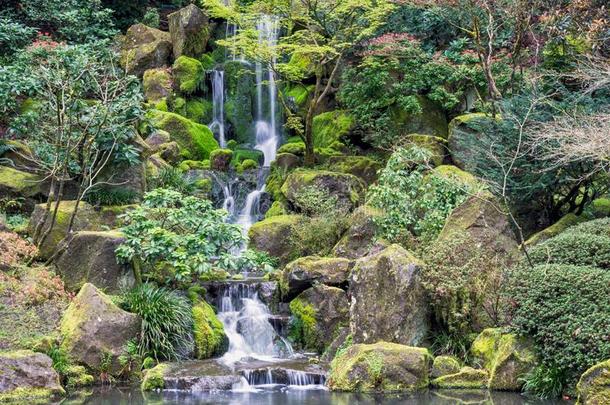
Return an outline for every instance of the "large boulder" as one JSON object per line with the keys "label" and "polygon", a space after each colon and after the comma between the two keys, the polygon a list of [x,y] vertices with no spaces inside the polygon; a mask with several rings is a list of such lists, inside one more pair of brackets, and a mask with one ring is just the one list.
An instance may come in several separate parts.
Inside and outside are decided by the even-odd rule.
{"label": "large boulder", "polygon": [[83,284],[91,283],[107,292],[118,293],[121,288],[133,286],[135,280],[131,268],[125,265],[118,264],[115,252],[116,248],[126,240],[119,231],[80,231],[73,234],[67,242],[64,250],[55,261],[57,272],[61,277],[67,289],[71,291],[79,291]]}
{"label": "large boulder", "polygon": [[482,152],[474,146],[479,145],[488,136],[477,127],[492,120],[491,116],[484,113],[470,113],[455,117],[450,123],[448,129],[448,148],[452,159],[455,164],[462,169],[471,172],[477,167],[477,155]]}
{"label": "large boulder", "polygon": [[378,342],[374,344],[355,344],[336,356],[331,365],[331,370],[327,384],[331,390],[340,391],[365,392],[390,392],[413,391],[428,388],[428,375],[432,357],[425,348],[411,347],[393,343],[383,342]]}
{"label": "large boulder", "polygon": [[593,366],[583,373],[577,385],[578,397],[578,403],[582,405],[610,405],[610,360],[606,360]]}
{"label": "large boulder", "polygon": [[157,102],[167,97],[172,93],[173,83],[171,72],[166,68],[155,68],[146,70],[143,75],[143,88],[145,99],[150,102]]}
{"label": "large boulder", "polygon": [[436,378],[447,375],[459,373],[461,366],[460,361],[456,358],[452,356],[438,356],[434,358],[434,360],[430,375],[431,377]]}
{"label": "large boulder", "polygon": [[25,172],[6,166],[0,166],[0,195],[4,198],[8,198],[12,199],[21,198],[25,198],[25,210],[31,211],[35,203],[41,201],[44,197],[42,179],[37,175]]}
{"label": "large boulder", "polygon": [[335,111],[330,111],[319,114],[314,117],[312,129],[314,146],[318,148],[330,147],[334,142],[339,141],[346,137],[355,125],[355,118],[347,112],[339,110]]}
{"label": "large boulder", "polygon": [[256,223],[249,229],[249,246],[261,251],[265,252],[272,256],[279,258],[281,265],[285,264],[298,255],[298,250],[295,249],[292,237],[295,227],[299,226],[303,219],[301,215],[277,215]]}
{"label": "large boulder", "polygon": [[290,300],[299,294],[317,283],[338,287],[347,286],[347,280],[352,267],[353,267],[353,261],[342,258],[332,258],[313,256],[307,256],[295,260],[286,265],[281,275],[280,286],[284,299]]}
{"label": "large boulder", "polygon": [[378,228],[375,219],[382,217],[382,211],[367,205],[363,205],[355,210],[352,214],[349,221],[349,227],[338,242],[333,249],[333,255],[353,259],[360,258],[367,255],[371,252],[383,247],[382,243],[376,240],[376,235]]}
{"label": "large boulder", "polygon": [[422,343],[428,331],[428,313],[425,295],[420,280],[421,262],[401,246],[394,244],[379,252],[357,260],[349,279],[351,300],[350,311],[350,329],[355,343],[373,343],[380,340],[414,346]]}
{"label": "large boulder", "polygon": [[240,382],[242,378],[241,376],[228,367],[221,364],[215,360],[206,360],[202,361],[187,361],[176,363],[161,363],[146,372],[141,385],[142,391],[148,391],[164,389],[169,390],[179,390],[195,392],[218,391],[227,391],[232,389],[233,385]]}
{"label": "large boulder", "polygon": [[117,375],[122,369],[119,358],[124,352],[124,348],[127,342],[138,337],[140,332],[141,320],[139,316],[125,311],[116,306],[109,297],[100,291],[93,284],[85,283],[64,314],[60,326],[60,332],[62,339],[61,347],[72,361],[85,366],[89,369],[99,372],[101,364],[109,357],[110,363],[108,371],[111,375]]}
{"label": "large boulder", "polygon": [[399,107],[393,107],[390,111],[390,124],[395,131],[405,135],[414,133],[430,135],[442,138],[447,138],[448,130],[447,118],[443,110],[435,103],[424,96],[417,96],[421,111],[418,113],[410,113]]}
{"label": "large boulder", "polygon": [[334,171],[351,174],[356,176],[363,180],[368,185],[370,185],[377,181],[378,176],[378,172],[382,167],[380,163],[374,160],[364,156],[331,156],[328,161],[330,169]]}
{"label": "large boulder", "polygon": [[170,34],[142,24],[135,24],[128,29],[123,45],[120,62],[122,66],[129,74],[133,74],[141,77],[147,69],[166,67],[168,65],[172,50],[172,45],[170,39]]}
{"label": "large boulder", "polygon": [[331,287],[319,284],[304,291],[289,303],[293,318],[291,329],[291,335],[293,339],[303,344],[305,348],[322,353],[338,334],[340,328],[348,324],[349,305],[345,291],[335,287]]}
{"label": "large boulder", "polygon": [[51,358],[44,354],[38,353],[28,350],[18,350],[20,351],[0,352],[0,402],[25,403],[40,403],[49,399],[54,396],[63,395],[65,392],[60,383],[59,375],[53,368]]}
{"label": "large boulder", "polygon": [[192,309],[194,326],[193,333],[195,348],[195,356],[199,359],[206,359],[215,356],[220,356],[227,350],[229,342],[224,330],[223,324],[219,321],[213,309],[206,301],[200,300],[196,302]]}
{"label": "large boulder", "polygon": [[464,367],[456,373],[441,376],[431,381],[431,385],[437,388],[448,389],[483,389],[488,386],[489,376],[487,371],[468,367]]}
{"label": "large boulder", "polygon": [[523,385],[522,378],[537,365],[537,359],[533,343],[529,340],[512,334],[502,333],[502,330],[497,328],[489,328],[480,333],[472,344],[471,351],[474,359],[489,372],[489,388],[495,390],[516,391],[520,391]]}
{"label": "large boulder", "polygon": [[306,188],[313,188],[324,191],[330,196],[337,198],[337,204],[339,208],[351,210],[359,205],[363,202],[365,187],[364,182],[357,177],[350,174],[319,170],[305,169],[307,170],[295,170],[289,174],[281,188],[283,194],[287,200],[298,205],[299,195]]}
{"label": "large boulder", "polygon": [[208,17],[203,11],[193,4],[191,4],[173,13],[168,16],[169,27],[173,49],[173,54],[176,59],[183,55],[197,57],[204,53],[213,30],[210,26]]}

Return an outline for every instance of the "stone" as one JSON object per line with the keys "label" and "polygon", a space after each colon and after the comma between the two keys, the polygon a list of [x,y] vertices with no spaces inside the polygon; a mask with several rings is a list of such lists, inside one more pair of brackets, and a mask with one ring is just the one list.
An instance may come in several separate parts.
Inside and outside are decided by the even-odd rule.
{"label": "stone", "polygon": [[280,190],[289,202],[295,203],[298,199],[299,194],[305,188],[311,187],[320,190],[326,191],[328,195],[337,198],[337,205],[339,209],[352,210],[364,201],[364,195],[365,187],[364,182],[354,175],[323,170],[303,169],[290,172]]}
{"label": "stone", "polygon": [[432,378],[436,378],[441,377],[446,375],[455,374],[459,372],[461,368],[460,361],[456,358],[452,356],[439,356],[435,357],[430,375]]}
{"label": "stone", "polygon": [[347,286],[347,280],[350,272],[353,266],[353,261],[343,258],[330,258],[314,256],[307,256],[295,260],[287,264],[282,272],[280,283],[283,298],[286,300],[291,300],[299,294],[309,288],[318,283],[331,286],[342,287]]}
{"label": "stone", "polygon": [[159,154],[154,154],[148,158],[145,163],[146,175],[148,178],[157,177],[159,176],[162,170],[170,169],[171,167],[165,160],[161,158]]}
{"label": "stone", "polygon": [[442,165],[446,152],[446,147],[447,141],[441,137],[432,135],[412,133],[406,136],[409,144],[428,150],[432,154],[430,163],[435,167]]}
{"label": "stone", "polygon": [[171,141],[171,136],[167,131],[161,130],[155,130],[144,140],[148,144],[152,151],[154,153],[158,152],[161,146],[162,145],[167,143]]}
{"label": "stone", "polygon": [[425,295],[420,279],[422,263],[409,252],[397,244],[393,244],[378,253],[367,256],[356,261],[349,280],[349,290],[351,298],[350,313],[350,329],[355,343],[373,343],[380,340],[414,346],[422,343],[428,331],[428,308]]}
{"label": "stone", "polygon": [[294,319],[290,335],[294,341],[301,342],[306,349],[315,351],[321,354],[337,335],[340,328],[348,325],[349,311],[349,305],[345,291],[335,287],[331,287],[321,284],[317,284],[298,295],[295,299],[291,301],[289,306]]}
{"label": "stone", "polygon": [[476,158],[475,154],[479,152],[472,146],[480,143],[487,135],[475,129],[476,124],[484,123],[492,120],[491,116],[484,113],[471,113],[455,117],[450,123],[448,129],[448,147],[453,163],[462,169],[471,172],[476,168]]}
{"label": "stone", "polygon": [[140,332],[141,324],[141,318],[137,315],[124,311],[114,304],[109,297],[100,291],[92,283],[85,283],[64,314],[60,324],[60,333],[62,338],[61,349],[65,351],[71,361],[84,366],[91,370],[99,372],[101,364],[105,357],[110,356],[110,365],[108,371],[110,375],[117,375],[122,369],[119,358],[124,352],[124,346],[129,340],[137,338]]}
{"label": "stone", "polygon": [[52,366],[52,361],[50,357],[44,354],[35,352],[28,350],[17,350],[19,351],[0,352],[0,402],[27,403],[40,403],[37,401],[45,401],[49,400],[53,397],[65,394],[65,392],[61,385],[59,376]]}
{"label": "stone", "polygon": [[[233,155],[233,151],[226,149],[218,149],[213,151],[210,155],[210,167],[212,170],[223,171],[229,171],[230,165]],[[254,163],[258,168],[258,165],[255,161]]]}
{"label": "stone", "polygon": [[6,166],[0,166],[0,195],[4,198],[25,198],[25,211],[31,211],[36,203],[43,201],[44,195],[42,183],[42,179],[38,175],[25,172]]}
{"label": "stone", "polygon": [[122,48],[120,61],[121,65],[127,73],[142,77],[145,71],[151,69],[156,68],[167,67],[169,62],[172,50],[172,44],[170,40],[170,34],[143,24],[135,24],[128,28]]}
{"label": "stone", "polygon": [[219,363],[215,360],[199,360],[195,361],[187,361],[176,363],[161,363],[147,371],[142,382],[141,387],[142,391],[149,391],[161,389],[170,390],[179,390],[195,392],[219,391],[227,391],[232,389],[233,385],[240,382],[242,377],[229,368]]}
{"label": "stone", "polygon": [[476,369],[469,367],[464,367],[454,374],[445,375],[437,378],[431,381],[431,385],[434,387],[444,389],[483,389],[487,387],[489,378],[488,371]]}
{"label": "stone", "polygon": [[150,102],[156,103],[172,94],[173,82],[170,70],[166,68],[155,68],[146,70],[143,75],[143,88],[145,99]]}
{"label": "stone", "polygon": [[180,148],[177,142],[171,141],[173,142],[168,142],[159,146],[159,155],[162,159],[170,164],[177,164],[180,160],[181,156],[180,155]]}
{"label": "stone", "polygon": [[337,110],[335,111],[330,111],[319,114],[313,118],[312,129],[313,140],[315,148],[323,148],[331,146],[335,141],[339,141],[346,137],[355,125],[355,118],[345,111]]}
{"label": "stone", "polygon": [[340,327],[337,331],[336,336],[330,344],[326,348],[320,359],[323,363],[330,363],[334,358],[340,349],[348,344],[348,338],[351,342],[350,331],[349,327]]}
{"label": "stone", "polygon": [[471,348],[471,352],[475,361],[482,365],[489,373],[489,388],[494,390],[515,391],[520,391],[523,385],[522,378],[535,367],[538,363],[533,343],[529,339],[518,337],[514,334],[502,333],[502,330],[498,328],[488,328],[481,332],[474,341]]}
{"label": "stone", "polygon": [[390,121],[396,132],[406,135],[415,133],[420,134],[430,135],[446,139],[448,132],[447,118],[442,108],[424,96],[416,96],[422,112],[413,114],[401,109],[400,107],[395,107],[390,110]]}
{"label": "stone", "polygon": [[256,94],[255,73],[253,69],[236,60],[237,61],[228,61],[224,63],[225,75],[224,73],[225,82],[226,96],[224,108],[228,132],[231,138],[237,141],[238,144],[249,144],[255,136],[254,122],[256,121],[255,116],[254,106],[256,106]]}
{"label": "stone", "polygon": [[213,30],[210,26],[209,18],[203,11],[193,4],[191,4],[173,13],[168,16],[169,27],[173,49],[174,58],[178,58],[183,55],[194,57],[198,57],[204,53],[209,39]]}
{"label": "stone", "polygon": [[289,171],[294,169],[301,165],[301,158],[295,154],[289,153],[279,153],[276,156],[276,160],[272,164],[272,165],[286,171]]}
{"label": "stone", "polygon": [[412,391],[426,389],[429,383],[428,376],[432,357],[425,348],[413,347],[381,341],[373,344],[354,344],[335,357],[331,364],[331,369],[327,385],[332,391],[345,391],[371,393],[383,392],[381,393]]}
{"label": "stone", "polygon": [[367,255],[373,251],[387,247],[375,239],[378,228],[375,219],[382,217],[382,211],[376,208],[366,205],[364,205],[357,208],[351,215],[349,222],[349,227],[335,246],[332,251],[334,256],[352,259],[357,259]]}
{"label": "stone", "polygon": [[593,366],[582,374],[577,385],[578,397],[578,404],[583,405],[610,405],[610,359]]}
{"label": "stone", "polygon": [[281,265],[285,264],[296,257],[298,253],[291,238],[295,228],[303,221],[303,217],[299,215],[279,215],[264,219],[254,224],[249,231],[249,247],[268,253],[270,255],[278,258]]}
{"label": "stone", "polygon": [[[185,95],[189,95],[195,92],[201,88],[205,79],[205,71],[201,62],[194,58],[182,56],[175,60],[172,69],[176,83],[176,87]],[[186,103],[184,105],[186,108]]]}
{"label": "stone", "polygon": [[195,357],[200,360],[222,355],[228,348],[229,342],[224,330],[223,324],[217,318],[213,308],[206,301],[200,300],[192,307],[194,327],[193,333],[195,348]]}
{"label": "stone", "polygon": [[135,281],[133,273],[129,266],[118,264],[115,251],[125,240],[124,236],[118,231],[78,231],[71,236],[63,251],[55,261],[56,270],[62,279],[66,288],[70,291],[79,291],[85,283],[91,283],[107,292],[118,293],[123,288],[134,286]]}
{"label": "stone", "polygon": [[378,171],[383,167],[378,162],[367,157],[363,156],[331,156],[328,161],[330,169],[337,172],[351,174],[359,178],[364,181],[366,185],[370,185],[376,182],[378,177]]}

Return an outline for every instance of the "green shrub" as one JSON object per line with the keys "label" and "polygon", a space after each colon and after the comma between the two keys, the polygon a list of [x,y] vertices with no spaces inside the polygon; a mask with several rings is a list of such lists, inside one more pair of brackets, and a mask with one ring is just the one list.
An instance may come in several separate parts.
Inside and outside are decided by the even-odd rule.
{"label": "green shrub", "polygon": [[565,376],[565,380],[568,385],[574,384],[581,373],[594,364],[610,357],[610,341],[607,336],[610,329],[610,270],[591,267],[557,264],[537,265],[533,268],[525,266],[519,267],[511,272],[506,292],[510,305],[509,317],[513,329],[518,333],[532,338],[539,352],[543,364],[548,368],[555,368]]}
{"label": "green shrub", "polygon": [[159,29],[160,24],[160,17],[159,12],[156,8],[152,7],[148,7],[142,19],[142,23],[150,27]]}
{"label": "green shrub", "polygon": [[195,183],[186,179],[182,171],[177,168],[171,167],[167,167],[159,170],[157,175],[147,178],[147,187],[149,191],[159,188],[172,189],[184,194],[189,194],[193,192],[195,188]]}
{"label": "green shrub", "polygon": [[610,218],[601,218],[581,223],[570,227],[563,232],[565,233],[571,233],[590,234],[595,235],[606,236],[610,237]]}
{"label": "green shrub", "polygon": [[528,394],[530,394],[543,399],[556,398],[560,396],[564,389],[565,375],[561,370],[555,367],[547,367],[543,365],[539,365],[524,376],[521,380],[523,383],[523,391]]}
{"label": "green shrub", "polygon": [[142,328],[138,342],[139,354],[142,358],[149,356],[157,360],[172,360],[185,358],[192,351],[193,345],[191,333],[193,325],[191,306],[189,300],[175,292],[145,282],[123,295],[122,305],[125,310],[138,314],[142,319]]}
{"label": "green shrub", "polygon": [[[533,247],[529,252],[529,256],[534,264],[561,264],[581,266],[590,266],[610,269],[610,237],[603,234],[583,233],[574,228],[570,228],[571,230],[556,236]],[[589,226],[592,231],[597,231],[596,227]]]}
{"label": "green shrub", "polygon": [[88,202],[93,205],[108,206],[132,204],[138,201],[141,196],[133,190],[125,188],[109,188],[99,187],[92,190],[86,194],[84,199]]}

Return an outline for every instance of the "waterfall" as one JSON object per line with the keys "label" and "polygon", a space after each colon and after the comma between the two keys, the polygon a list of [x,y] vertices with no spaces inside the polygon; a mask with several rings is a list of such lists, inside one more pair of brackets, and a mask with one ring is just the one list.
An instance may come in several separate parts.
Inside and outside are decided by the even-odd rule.
{"label": "waterfall", "polygon": [[214,133],[218,140],[221,147],[225,148],[226,146],[224,116],[224,72],[220,70],[212,70],[212,87],[213,109],[213,120],[209,127]]}
{"label": "waterfall", "polygon": [[268,308],[258,297],[255,285],[243,283],[230,283],[226,287],[220,299],[218,318],[223,324],[227,336],[229,340],[229,350],[221,357],[220,362],[231,367],[241,360],[254,359],[272,361],[279,359],[286,354],[290,355],[293,351],[288,342],[280,338],[269,321],[271,314]]}

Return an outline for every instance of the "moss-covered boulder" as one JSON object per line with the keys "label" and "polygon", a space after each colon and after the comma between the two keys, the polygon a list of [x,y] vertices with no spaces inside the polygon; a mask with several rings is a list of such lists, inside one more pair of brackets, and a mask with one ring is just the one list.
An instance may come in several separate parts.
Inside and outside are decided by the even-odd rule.
{"label": "moss-covered boulder", "polygon": [[147,158],[145,165],[145,171],[147,178],[158,177],[162,170],[170,169],[168,168],[172,167],[163,159],[158,154],[154,154]]}
{"label": "moss-covered boulder", "polygon": [[327,384],[331,390],[338,391],[364,392],[368,393],[383,392],[400,392],[426,389],[429,383],[428,376],[432,357],[425,348],[411,347],[403,345],[381,341],[374,344],[356,344],[339,353],[331,363],[331,369]]}
{"label": "moss-covered boulder", "polygon": [[321,284],[317,284],[298,295],[289,305],[293,318],[291,325],[290,335],[294,341],[300,343],[306,349],[315,351],[321,354],[337,335],[340,328],[348,325],[349,305],[346,292],[342,289]]}
{"label": "moss-covered boulder", "polygon": [[338,207],[344,209],[351,210],[361,204],[364,198],[365,185],[359,178],[354,175],[321,170],[305,169],[294,171],[289,174],[281,188],[282,193],[289,202],[297,202],[300,194],[306,188],[314,188],[325,191],[328,195],[336,198]]}
{"label": "moss-covered boulder", "polygon": [[180,162],[181,158],[181,152],[180,147],[177,142],[171,141],[173,142],[168,142],[159,146],[157,154],[166,162],[170,164],[174,165]]}
{"label": "moss-covered boulder", "polygon": [[78,365],[70,365],[63,370],[64,377],[66,382],[65,384],[68,389],[71,390],[77,389],[90,386],[94,384],[95,380],[94,376],[88,373],[86,368],[82,366]]}
{"label": "moss-covered boulder", "polygon": [[338,110],[326,112],[316,115],[313,119],[312,131],[314,142],[314,146],[320,148],[328,147],[336,141],[339,141],[346,137],[355,125],[355,120],[348,112]]}
{"label": "moss-covered boulder", "polygon": [[350,317],[351,333],[355,343],[372,343],[381,340],[410,345],[419,345],[428,333],[428,315],[426,298],[420,280],[421,262],[401,246],[394,244],[377,253],[359,259],[352,270],[349,281],[351,298]]}
{"label": "moss-covered boulder", "polygon": [[333,258],[313,256],[307,256],[295,260],[287,264],[282,272],[280,283],[280,288],[284,299],[289,300],[315,284],[319,283],[331,286],[347,286],[347,280],[352,267],[353,267],[353,261],[342,258]]}
{"label": "moss-covered boulder", "polygon": [[25,172],[6,166],[0,166],[0,195],[5,198],[25,198],[25,210],[31,210],[36,202],[42,201],[43,195],[42,179],[37,175]]}
{"label": "moss-covered boulder", "polygon": [[431,162],[434,166],[438,166],[442,165],[446,152],[446,148],[447,140],[441,137],[432,135],[412,133],[406,136],[407,142],[414,145],[427,150],[431,153]]}
{"label": "moss-covered boulder", "polygon": [[120,62],[122,67],[130,74],[136,75],[142,77],[145,71],[149,69],[164,67],[168,65],[172,50],[172,44],[170,38],[170,34],[147,26],[143,24],[135,24],[128,29],[122,46]]}
{"label": "moss-covered boulder", "polygon": [[431,385],[437,388],[446,389],[485,389],[488,385],[489,375],[486,370],[476,369],[469,367],[464,367],[456,373],[441,376],[431,381]]}
{"label": "moss-covered boulder", "polygon": [[410,113],[398,107],[392,108],[390,112],[390,119],[391,125],[395,127],[394,130],[404,135],[416,133],[436,136],[442,138],[447,138],[448,129],[447,119],[442,109],[436,104],[423,96],[418,96],[418,101],[421,109],[421,113]]}
{"label": "moss-covered boulder", "polygon": [[146,371],[141,386],[142,391],[162,390],[164,389],[171,390],[177,390],[198,392],[221,391],[227,391],[231,390],[234,384],[239,383],[243,377],[230,368],[221,364],[215,360],[205,360],[187,361],[171,363],[161,363],[153,368]]}
{"label": "moss-covered boulder", "polygon": [[471,351],[474,359],[489,372],[489,388],[495,390],[520,391],[523,385],[522,377],[534,368],[537,364],[537,359],[534,348],[533,343],[527,339],[518,337],[513,334],[503,333],[501,329],[495,328],[489,328],[480,333],[472,344]]}
{"label": "moss-covered boulder", "polygon": [[430,374],[431,378],[436,378],[441,377],[447,375],[455,374],[459,372],[461,368],[461,364],[459,360],[452,356],[436,356],[434,360]]}
{"label": "moss-covered boulder", "polygon": [[357,259],[377,250],[385,245],[376,239],[376,235],[378,227],[374,219],[382,217],[382,211],[376,208],[366,205],[364,205],[357,208],[351,215],[349,222],[349,226],[347,230],[333,249],[333,255],[339,257],[343,257],[351,259]]}
{"label": "moss-covered boulder", "polygon": [[197,359],[205,359],[216,356],[220,356],[227,350],[229,342],[225,334],[223,325],[217,318],[213,308],[206,301],[200,300],[196,302],[192,309],[193,315],[194,329],[193,333],[195,349],[195,355]]}
{"label": "moss-covered boulder", "polygon": [[284,153],[288,153],[301,157],[304,155],[305,151],[305,146],[304,142],[300,141],[295,141],[291,142],[288,142],[284,144],[278,148],[277,153],[280,154]]}
{"label": "moss-covered boulder", "polygon": [[212,151],[219,148],[219,146],[212,132],[207,126],[196,123],[180,115],[174,113],[151,110],[148,114],[155,128],[163,130],[169,133],[171,140],[177,142],[181,149],[181,156],[185,159],[191,159],[198,160],[207,159]]}
{"label": "moss-covered boulder", "polygon": [[213,105],[211,101],[201,98],[189,98],[186,102],[184,106],[184,111],[180,114],[183,115],[192,121],[203,124],[210,123],[213,119]]}
{"label": "moss-covered boulder", "polygon": [[146,144],[150,147],[152,152],[157,153],[161,145],[168,143],[171,139],[170,135],[167,131],[161,130],[154,130],[145,140]]}
{"label": "moss-covered boulder", "polygon": [[473,146],[479,144],[486,135],[476,128],[478,126],[493,119],[485,113],[471,113],[469,114],[461,115],[454,118],[449,124],[448,141],[448,146],[449,152],[454,163],[463,170],[472,171],[476,168],[476,162],[478,151]]}
{"label": "moss-covered boulder", "polygon": [[0,352],[0,403],[18,403],[22,404],[31,403],[43,403],[66,393],[60,383],[59,375],[53,368],[51,358],[44,354],[38,353],[28,350],[21,350],[17,351]]}
{"label": "moss-covered boulder", "polygon": [[276,216],[289,214],[289,210],[288,210],[283,202],[279,201],[274,201],[270,207],[265,214],[265,218],[270,218]]}
{"label": "moss-covered boulder", "polygon": [[209,18],[203,11],[193,4],[191,4],[173,13],[168,16],[169,27],[173,49],[173,54],[176,59],[184,55],[192,57],[199,57],[204,53],[213,29],[210,25]]}
{"label": "moss-covered boulder", "polygon": [[205,78],[204,69],[200,61],[194,58],[182,56],[176,59],[172,67],[172,71],[176,82],[176,85],[180,92],[187,95],[191,94],[200,89]]}
{"label": "moss-covered boulder", "polygon": [[118,231],[80,231],[73,234],[70,238],[62,252],[55,261],[56,270],[64,282],[65,287],[71,291],[79,291],[85,283],[91,283],[107,292],[118,293],[122,287],[128,287],[134,284],[133,272],[129,266],[118,264],[115,251],[125,240],[124,236]]}
{"label": "moss-covered boulder", "polygon": [[232,165],[237,166],[246,160],[253,160],[260,164],[262,164],[264,160],[264,155],[262,151],[255,149],[240,148],[233,149],[233,155],[231,163]]}
{"label": "moss-covered boulder", "polygon": [[298,215],[277,215],[256,223],[249,229],[249,246],[261,251],[266,252],[272,256],[276,257],[280,260],[280,264],[285,264],[299,254],[295,247],[291,239],[295,228],[301,224],[303,220],[302,216]]}
{"label": "moss-covered boulder", "polygon": [[141,320],[139,316],[126,312],[115,305],[109,297],[100,291],[93,284],[85,283],[62,317],[60,328],[60,332],[62,340],[61,347],[67,354],[70,360],[91,370],[100,371],[100,365],[108,359],[109,363],[108,372],[112,375],[117,375],[122,368],[119,358],[124,352],[124,346],[129,340],[137,338],[140,332]]}
{"label": "moss-covered boulder", "polygon": [[226,120],[228,124],[228,129],[234,139],[240,144],[246,144],[251,142],[255,134],[253,123],[255,120],[255,114],[254,107],[256,104],[256,95],[255,74],[253,69],[239,61],[229,61],[224,64],[225,72],[225,80],[226,96],[224,108]]}
{"label": "moss-covered boulder", "polygon": [[[233,157],[233,152],[229,149],[218,149],[210,152],[210,169],[220,171],[225,171],[229,170],[231,161]],[[257,166],[256,161],[255,164]]]}
{"label": "moss-covered boulder", "polygon": [[578,397],[578,405],[610,405],[610,360],[606,360],[593,366],[583,373],[577,385]]}
{"label": "moss-covered boulder", "polygon": [[273,167],[277,167],[285,171],[289,171],[296,168],[301,165],[301,158],[295,154],[289,153],[280,153],[276,155],[276,160],[272,164]]}
{"label": "moss-covered boulder", "polygon": [[339,172],[351,174],[356,176],[363,180],[367,185],[371,185],[377,180],[378,172],[382,167],[380,163],[365,156],[331,156],[328,161],[328,164],[331,170]]}
{"label": "moss-covered boulder", "polygon": [[142,83],[145,99],[150,102],[156,103],[169,96],[172,92],[173,82],[171,72],[166,68],[157,68],[153,69],[149,69],[144,72],[143,79],[143,85]]}

